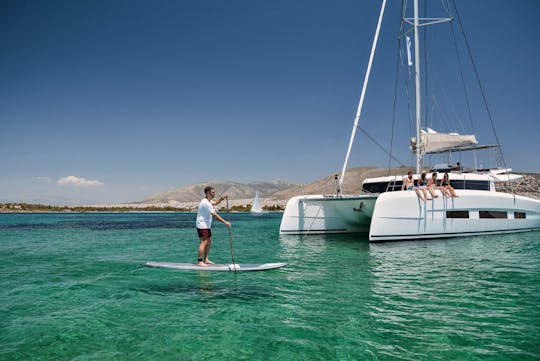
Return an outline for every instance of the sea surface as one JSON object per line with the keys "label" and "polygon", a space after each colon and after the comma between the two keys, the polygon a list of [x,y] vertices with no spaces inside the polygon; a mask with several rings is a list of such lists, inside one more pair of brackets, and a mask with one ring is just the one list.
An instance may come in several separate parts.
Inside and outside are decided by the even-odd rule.
{"label": "sea surface", "polygon": [[[415,241],[370,244],[365,236],[351,235],[313,236],[279,236],[280,215],[222,214],[233,222],[232,237],[237,263],[289,262],[286,268],[262,272],[229,272],[183,271],[147,268],[141,265],[146,261],[195,262],[199,242],[194,228],[194,213],[90,213],[36,214],[0,214],[0,360],[540,360],[540,232],[443,240]],[[214,226],[211,260],[230,263],[231,255],[228,229],[219,223]]]}

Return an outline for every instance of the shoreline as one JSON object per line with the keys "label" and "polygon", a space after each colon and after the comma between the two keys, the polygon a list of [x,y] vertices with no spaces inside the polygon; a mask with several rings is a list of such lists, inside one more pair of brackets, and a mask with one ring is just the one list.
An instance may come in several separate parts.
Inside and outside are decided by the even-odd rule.
{"label": "shoreline", "polygon": [[[23,202],[12,202],[0,203],[0,213],[37,213],[102,212],[112,212],[116,213],[125,212],[196,212],[200,201],[191,201],[183,202],[171,199],[166,202],[141,202],[110,204],[80,205],[57,205],[35,204]],[[522,179],[511,185],[502,183],[496,185],[497,192],[512,193],[518,195],[540,200],[540,175],[536,174],[524,173]],[[288,198],[274,197],[262,198],[261,202],[263,210],[271,212],[283,212],[288,201],[291,197],[300,194],[280,194]],[[229,200],[228,209],[222,205],[218,208],[218,212],[227,212],[250,213],[253,198],[242,198]],[[323,194],[325,193],[318,193],[313,189],[308,189],[306,194]]]}
{"label": "shoreline", "polygon": [[[149,213],[153,212],[158,213],[196,213],[199,202],[184,202],[170,201],[166,203],[145,203],[133,204],[129,203],[115,204],[84,205],[66,206],[62,205],[60,206],[39,204],[23,203],[0,203],[0,214],[5,213]],[[237,200],[230,203],[228,209],[223,206],[218,207],[217,212],[222,213],[228,212],[235,213],[249,213],[251,210],[251,200]],[[263,203],[263,210],[270,212],[283,212],[286,201],[282,202],[277,201],[270,203]]]}

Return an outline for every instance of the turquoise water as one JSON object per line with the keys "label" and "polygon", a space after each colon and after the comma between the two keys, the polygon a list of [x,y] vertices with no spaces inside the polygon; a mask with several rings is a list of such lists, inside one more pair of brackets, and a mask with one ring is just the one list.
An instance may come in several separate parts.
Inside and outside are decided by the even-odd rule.
{"label": "turquoise water", "polygon": [[[164,214],[128,213],[124,214],[0,214],[0,266],[2,285],[0,292],[0,359],[7,360],[426,360],[540,360],[540,232],[460,239],[372,244],[358,236],[278,236],[280,215],[252,216],[248,214],[224,215],[232,220],[235,257],[239,263],[290,262],[286,268],[264,272],[230,273],[164,270],[141,267],[142,262],[149,261],[195,262],[198,241],[193,227],[194,214]],[[215,226],[211,259],[225,263],[231,259],[227,229],[220,224]]]}

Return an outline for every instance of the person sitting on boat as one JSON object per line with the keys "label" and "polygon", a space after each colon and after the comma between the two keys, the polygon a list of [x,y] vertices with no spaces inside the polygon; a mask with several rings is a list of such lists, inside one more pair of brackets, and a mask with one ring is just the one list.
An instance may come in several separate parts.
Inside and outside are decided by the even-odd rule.
{"label": "person sitting on boat", "polygon": [[427,185],[427,189],[433,198],[438,198],[438,196],[435,192],[435,188],[436,189],[438,185],[437,178],[437,172],[433,172],[435,173],[432,173],[432,177],[429,179],[428,180]]}
{"label": "person sitting on boat", "polygon": [[442,180],[441,181],[439,189],[440,189],[443,196],[452,197],[458,197],[456,193],[454,188],[450,185],[449,177],[448,173],[445,173]]}
{"label": "person sitting on boat", "polygon": [[401,190],[413,190],[415,187],[413,176],[413,172],[412,171],[408,171],[407,176],[403,178],[402,186]]}
{"label": "person sitting on boat", "polygon": [[426,200],[430,200],[433,198],[428,198],[428,194],[427,187],[428,182],[426,178],[426,174],[427,173],[423,172],[420,177],[417,184],[418,186],[415,190],[419,198],[425,201]]}

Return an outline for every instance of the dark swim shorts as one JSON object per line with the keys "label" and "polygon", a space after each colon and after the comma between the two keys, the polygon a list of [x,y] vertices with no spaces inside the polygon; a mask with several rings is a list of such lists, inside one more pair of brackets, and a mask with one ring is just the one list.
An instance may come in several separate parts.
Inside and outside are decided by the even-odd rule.
{"label": "dark swim shorts", "polygon": [[211,236],[211,229],[201,229],[197,228],[197,231],[199,238],[205,237],[203,238],[210,238]]}

